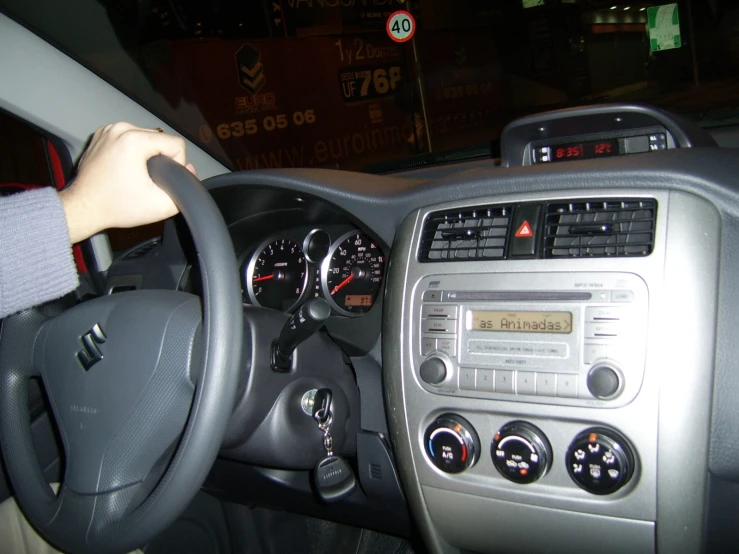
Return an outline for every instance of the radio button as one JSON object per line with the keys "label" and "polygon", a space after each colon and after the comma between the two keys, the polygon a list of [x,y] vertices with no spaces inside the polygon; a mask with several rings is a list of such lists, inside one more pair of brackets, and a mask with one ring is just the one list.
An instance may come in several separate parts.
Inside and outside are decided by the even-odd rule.
{"label": "radio button", "polygon": [[600,359],[608,359],[608,345],[602,344],[584,344],[584,355],[583,360],[584,364],[589,365]]}
{"label": "radio button", "polygon": [[425,382],[432,385],[437,385],[445,381],[449,373],[446,363],[439,357],[432,356],[426,359],[420,366],[419,371],[421,379]]}
{"label": "radio button", "polygon": [[472,368],[459,368],[459,390],[475,391],[476,369]]}
{"label": "radio button", "polygon": [[423,292],[422,299],[423,302],[442,302],[444,295],[444,291],[438,290],[428,290]]}
{"label": "radio button", "polygon": [[578,394],[578,375],[562,374],[558,374],[557,379],[557,396],[565,398],[577,398]]}
{"label": "radio button", "polygon": [[476,390],[484,392],[495,392],[495,374],[494,370],[487,370],[477,369],[477,383]]}
{"label": "radio button", "polygon": [[634,301],[634,296],[632,291],[628,290],[615,290],[611,292],[611,301],[615,303],[630,303]]}
{"label": "radio button", "polygon": [[421,339],[421,355],[425,356],[437,350],[437,339],[433,338],[423,337]]}
{"label": "radio button", "polygon": [[591,322],[607,322],[611,321],[615,322],[624,320],[627,312],[627,308],[619,307],[586,307],[585,313],[586,321]]}
{"label": "radio button", "polygon": [[546,373],[536,372],[536,396],[556,396],[556,374],[552,373]]}
{"label": "radio button", "polygon": [[594,299],[599,301],[606,302],[611,302],[611,291],[607,290],[603,290],[595,292],[594,293]]}
{"label": "radio button", "polygon": [[457,319],[457,306],[453,305],[422,305],[422,318],[428,318]]}
{"label": "radio button", "polygon": [[592,369],[589,373],[587,379],[587,387],[591,394],[597,398],[602,399],[611,399],[617,395],[621,387],[621,382],[619,374],[611,367],[607,366],[601,366]]}
{"label": "radio button", "polygon": [[516,375],[516,392],[520,395],[536,395],[536,374],[533,372],[518,371]]}
{"label": "radio button", "polygon": [[451,358],[456,357],[456,339],[439,338],[437,341],[437,349],[441,352],[447,355]]}
{"label": "radio button", "polygon": [[614,338],[618,337],[619,332],[621,329],[621,325],[614,323],[585,323],[585,338]]}
{"label": "radio button", "polygon": [[500,393],[505,393],[510,394],[514,393],[514,372],[510,370],[495,370],[495,392]]}
{"label": "radio button", "polygon": [[432,319],[422,319],[422,333],[447,333],[452,334],[456,333],[456,320]]}

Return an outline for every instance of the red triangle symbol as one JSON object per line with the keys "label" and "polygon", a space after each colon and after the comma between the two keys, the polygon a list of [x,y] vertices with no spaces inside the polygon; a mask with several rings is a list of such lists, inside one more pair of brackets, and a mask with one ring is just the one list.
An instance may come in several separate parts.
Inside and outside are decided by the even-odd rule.
{"label": "red triangle symbol", "polygon": [[529,222],[525,220],[519,228],[517,232],[515,233],[515,237],[519,238],[523,238],[532,237],[533,233]]}

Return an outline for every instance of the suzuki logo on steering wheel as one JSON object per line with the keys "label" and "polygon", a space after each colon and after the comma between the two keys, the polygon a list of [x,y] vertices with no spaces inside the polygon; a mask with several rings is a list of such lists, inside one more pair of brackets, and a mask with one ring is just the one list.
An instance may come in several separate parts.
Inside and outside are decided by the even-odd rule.
{"label": "suzuki logo on steering wheel", "polygon": [[77,359],[86,371],[90,369],[94,365],[104,358],[103,354],[97,345],[106,342],[107,338],[99,324],[95,324],[92,329],[80,337],[84,349],[77,352]]}

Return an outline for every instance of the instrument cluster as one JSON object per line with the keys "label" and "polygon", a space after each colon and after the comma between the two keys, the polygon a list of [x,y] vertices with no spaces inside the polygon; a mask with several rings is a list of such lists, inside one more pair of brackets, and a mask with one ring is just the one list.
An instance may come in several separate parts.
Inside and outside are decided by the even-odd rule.
{"label": "instrument cluster", "polygon": [[376,302],[385,276],[386,256],[376,241],[360,230],[344,226],[328,226],[324,227],[301,227],[273,234],[257,243],[243,256],[241,268],[245,302],[258,306],[292,313],[309,298],[320,297],[326,299],[335,314],[352,317],[361,315],[369,311]]}

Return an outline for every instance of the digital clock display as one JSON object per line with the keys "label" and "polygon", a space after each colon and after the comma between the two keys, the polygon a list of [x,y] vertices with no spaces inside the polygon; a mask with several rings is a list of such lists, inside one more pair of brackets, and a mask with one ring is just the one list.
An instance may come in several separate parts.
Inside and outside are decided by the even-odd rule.
{"label": "digital clock display", "polygon": [[584,141],[582,142],[554,145],[545,148],[549,151],[546,159],[542,156],[539,161],[544,161],[555,162],[578,159],[589,159],[613,156],[619,155],[619,145],[617,139],[605,139],[607,140]]}

